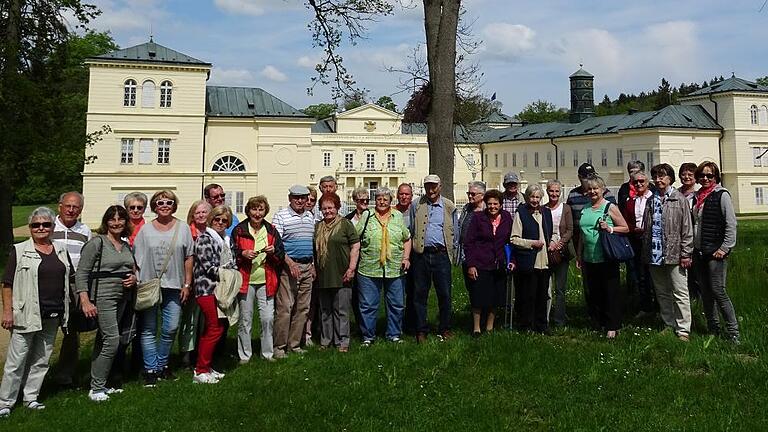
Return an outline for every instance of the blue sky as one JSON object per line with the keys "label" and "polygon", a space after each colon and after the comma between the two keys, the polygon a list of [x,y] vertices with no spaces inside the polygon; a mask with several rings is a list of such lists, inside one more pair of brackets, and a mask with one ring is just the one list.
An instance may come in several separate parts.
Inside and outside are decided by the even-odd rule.
{"label": "blue sky", "polygon": [[[567,108],[569,104],[568,76],[583,62],[585,69],[595,75],[596,102],[606,94],[615,99],[619,93],[635,93],[656,88],[663,76],[676,86],[683,82],[701,82],[715,76],[732,74],[749,80],[768,75],[768,6],[760,12],[764,0],[697,0],[626,2],[609,1],[509,0],[464,0],[468,19],[474,22],[472,30],[483,46],[471,59],[479,64],[484,75],[482,91],[489,96],[495,91],[507,114],[517,114],[526,104],[541,98]],[[320,88],[310,97],[306,91],[321,53],[313,47],[307,24],[312,16],[300,0],[90,0],[104,12],[92,25],[99,30],[110,30],[121,48],[147,42],[151,27],[156,42],[213,64],[211,84],[261,87],[299,109],[311,104],[331,101],[328,89]],[[393,0],[396,4],[412,2],[412,8],[396,7],[395,14],[370,25],[368,37],[355,46],[345,45],[341,51],[350,72],[374,99],[390,94],[402,109],[409,95],[396,94],[400,76],[385,71],[386,66],[403,67],[411,50],[425,40],[420,0]]]}

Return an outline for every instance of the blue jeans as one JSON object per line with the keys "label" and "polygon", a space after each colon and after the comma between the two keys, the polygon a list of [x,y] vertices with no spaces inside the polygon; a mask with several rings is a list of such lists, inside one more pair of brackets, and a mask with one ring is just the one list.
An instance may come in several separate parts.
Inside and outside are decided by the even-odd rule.
{"label": "blue jeans", "polygon": [[438,333],[450,330],[451,325],[452,303],[451,295],[452,287],[451,263],[447,252],[437,252],[435,253],[412,253],[411,258],[414,283],[414,303],[417,319],[417,333],[429,333],[429,326],[427,320],[427,302],[431,285],[434,284],[438,301],[439,315]]}
{"label": "blue jeans", "polygon": [[[179,326],[181,314],[180,290],[162,288],[162,300],[160,305],[156,305],[149,309],[139,312],[140,335],[145,372],[158,372],[167,366],[171,348]],[[158,307],[160,308],[162,323],[159,341],[156,339],[158,323],[157,319]]]}
{"label": "blue jeans", "polygon": [[372,341],[375,337],[378,307],[380,302],[380,291],[384,289],[387,305],[387,325],[385,335],[387,339],[393,339],[401,336],[402,322],[404,307],[404,290],[403,277],[391,278],[372,278],[358,274],[358,288],[360,312],[362,318],[360,325],[363,341]]}

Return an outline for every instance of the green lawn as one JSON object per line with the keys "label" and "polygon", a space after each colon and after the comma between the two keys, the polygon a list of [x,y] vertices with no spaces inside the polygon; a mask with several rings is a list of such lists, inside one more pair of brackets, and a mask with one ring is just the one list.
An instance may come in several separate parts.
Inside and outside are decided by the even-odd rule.
{"label": "green lawn", "polygon": [[17,227],[25,225],[28,223],[28,218],[32,211],[41,206],[45,206],[57,213],[57,203],[51,204],[41,204],[18,206],[13,206],[12,216],[13,226]]}
{"label": "green lawn", "polygon": [[[295,356],[273,364],[257,361],[242,367],[229,358],[222,365],[227,377],[217,386],[192,385],[190,372],[181,372],[178,382],[164,382],[156,389],[143,389],[136,380],[126,386],[126,392],[98,405],[87,400],[86,390],[57,392],[47,387],[45,398],[48,409],[41,413],[18,409],[0,427],[8,431],[71,430],[348,430],[460,431],[525,430],[649,430],[764,430],[768,421],[768,368],[763,354],[768,346],[768,293],[766,289],[766,257],[768,253],[768,221],[740,221],[739,244],[729,262],[729,290],[742,327],[742,345],[735,347],[700,332],[704,322],[700,305],[695,305],[695,329],[690,343],[681,343],[670,333],[659,333],[656,322],[628,323],[614,343],[586,329],[578,277],[572,272],[568,304],[573,326],[548,337],[500,331],[475,341],[468,336],[468,300],[459,275],[455,275],[454,306],[459,336],[442,344],[433,338],[426,345],[377,343],[365,350],[355,343],[348,355],[313,349],[303,357]],[[83,370],[87,369],[88,352],[82,352]],[[229,335],[230,350],[235,346],[234,332]]]}

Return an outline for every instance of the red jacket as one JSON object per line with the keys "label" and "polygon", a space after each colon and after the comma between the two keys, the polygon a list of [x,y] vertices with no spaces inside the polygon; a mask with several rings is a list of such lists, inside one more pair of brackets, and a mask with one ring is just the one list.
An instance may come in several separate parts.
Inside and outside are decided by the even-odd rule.
{"label": "red jacket", "polygon": [[[266,292],[267,296],[274,296],[277,290],[280,272],[284,261],[285,254],[283,244],[279,234],[270,223],[263,221],[263,225],[267,230],[267,244],[275,246],[275,254],[269,255],[265,262],[266,284]],[[243,278],[243,282],[240,291],[243,295],[247,292],[250,275],[252,268],[252,261],[247,259],[242,256],[243,250],[253,250],[255,241],[248,228],[249,221],[246,219],[235,227],[232,234],[232,240],[236,257],[237,266]]]}

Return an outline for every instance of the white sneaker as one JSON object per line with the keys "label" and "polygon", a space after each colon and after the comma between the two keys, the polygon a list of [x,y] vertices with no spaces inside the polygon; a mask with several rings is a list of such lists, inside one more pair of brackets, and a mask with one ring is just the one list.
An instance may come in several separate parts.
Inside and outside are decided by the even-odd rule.
{"label": "white sneaker", "polygon": [[28,409],[37,410],[43,410],[47,407],[45,405],[35,400],[36,401],[32,401],[25,403],[25,405]]}
{"label": "white sneaker", "polygon": [[193,378],[193,382],[195,383],[206,384],[215,384],[219,382],[219,380],[214,376],[210,373],[205,373],[199,374],[195,372]]}
{"label": "white sneaker", "polygon": [[10,408],[4,407],[6,408],[0,408],[0,418],[4,418],[9,417],[11,412]]}
{"label": "white sneaker", "polygon": [[121,388],[107,388],[105,392],[107,395],[123,393],[122,392],[125,390]]}
{"label": "white sneaker", "polygon": [[217,371],[212,368],[211,367],[210,374],[212,375],[218,380],[220,380],[224,378],[225,376],[225,374]]}
{"label": "white sneaker", "polygon": [[94,392],[92,389],[89,393],[88,396],[91,400],[95,402],[99,402],[108,401],[109,397],[106,391],[102,391]]}

